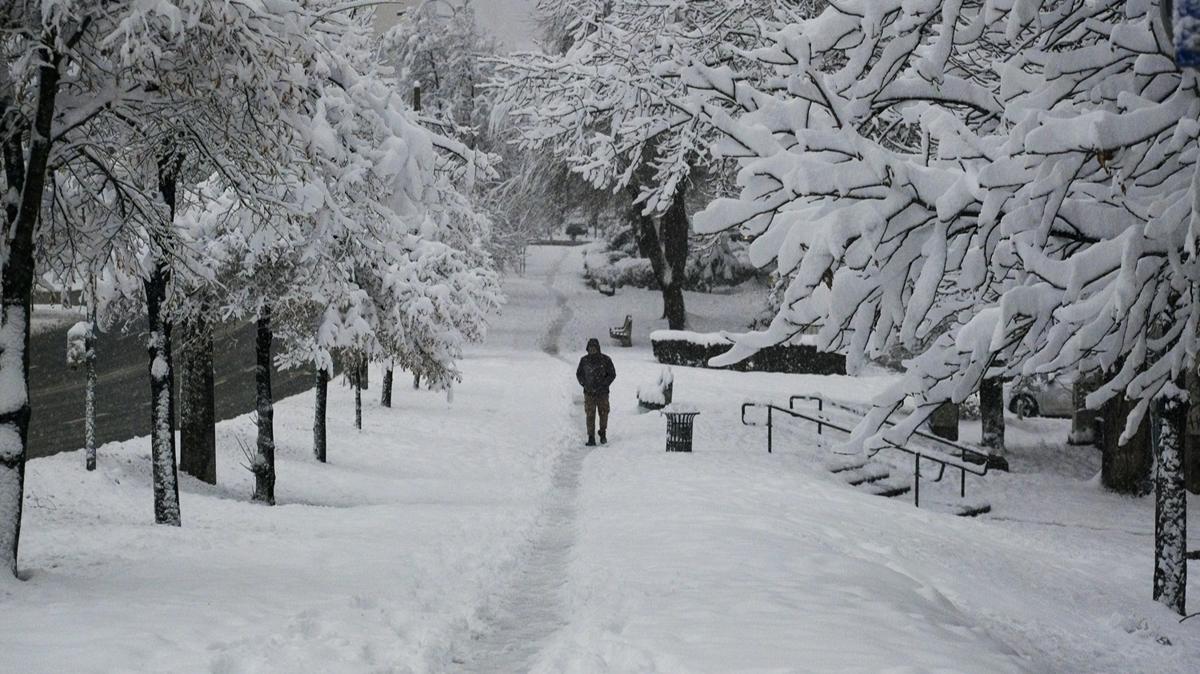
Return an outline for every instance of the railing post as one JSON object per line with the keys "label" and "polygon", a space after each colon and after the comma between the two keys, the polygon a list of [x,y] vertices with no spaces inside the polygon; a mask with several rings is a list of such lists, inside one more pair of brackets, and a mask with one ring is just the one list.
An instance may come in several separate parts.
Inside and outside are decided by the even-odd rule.
{"label": "railing post", "polygon": [[[818,409],[819,413],[823,414],[823,398],[817,398],[818,405]],[[823,428],[823,423],[818,420],[818,434],[821,435]]]}
{"label": "railing post", "polygon": [[773,408],[768,404],[768,453],[773,453]]}
{"label": "railing post", "polygon": [[914,458],[915,469],[914,472],[915,479],[914,480],[914,503],[915,507],[919,508],[920,488],[920,455],[915,453]]}
{"label": "railing post", "polygon": [[960,484],[960,498],[965,498],[965,475],[966,473],[965,468],[960,468],[961,483]]}

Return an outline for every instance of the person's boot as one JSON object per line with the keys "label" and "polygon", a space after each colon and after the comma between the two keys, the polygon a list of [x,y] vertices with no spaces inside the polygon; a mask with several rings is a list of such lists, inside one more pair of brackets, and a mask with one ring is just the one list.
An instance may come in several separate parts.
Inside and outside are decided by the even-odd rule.
{"label": "person's boot", "polygon": [[607,443],[606,432],[601,431],[599,435],[599,440],[602,445]]}
{"label": "person's boot", "polygon": [[586,446],[587,446],[591,447],[596,445],[595,439],[594,436],[589,436]]}

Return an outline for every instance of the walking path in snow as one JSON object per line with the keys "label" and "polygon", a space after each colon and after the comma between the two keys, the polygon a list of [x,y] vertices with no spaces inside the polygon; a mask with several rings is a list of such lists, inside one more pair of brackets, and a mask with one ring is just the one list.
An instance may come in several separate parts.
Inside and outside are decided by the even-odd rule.
{"label": "walking path in snow", "polygon": [[556,283],[567,255],[569,248],[561,247],[562,253],[555,259],[554,264],[546,276],[545,287],[554,298],[558,313],[539,342],[539,348],[544,352],[570,365],[569,361],[560,355],[560,342],[564,328],[573,316],[567,293],[557,287]]}
{"label": "walking path in snow", "polygon": [[[541,650],[550,638],[566,624],[563,591],[568,572],[569,555],[577,536],[577,505],[582,467],[589,448],[579,446],[577,430],[571,424],[574,407],[572,403],[547,415],[555,420],[556,432],[550,442],[561,449],[554,469],[552,483],[539,517],[538,529],[528,547],[521,555],[513,577],[485,615],[486,629],[474,633],[454,660],[463,672],[526,672],[532,669]],[[570,366],[574,365],[560,353],[562,330],[573,316],[568,294],[555,285],[570,249],[564,247],[546,272],[544,286],[548,294],[553,296],[558,313],[539,340],[538,349]],[[536,415],[544,410],[530,410]]]}

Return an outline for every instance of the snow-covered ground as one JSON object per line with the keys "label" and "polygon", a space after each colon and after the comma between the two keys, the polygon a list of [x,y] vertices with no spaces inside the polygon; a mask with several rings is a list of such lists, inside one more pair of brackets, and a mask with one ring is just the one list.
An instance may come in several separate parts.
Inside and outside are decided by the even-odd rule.
{"label": "snow-covered ground", "polygon": [[58,328],[68,326],[86,319],[86,317],[81,307],[65,307],[54,304],[35,304],[33,314],[33,319],[30,326],[31,333],[35,335]]}
{"label": "snow-covered ground", "polygon": [[[153,526],[146,440],[104,446],[98,472],[86,473],[78,451],[30,462],[22,560],[26,582],[0,582],[0,671],[423,672],[777,672],[876,671],[1191,672],[1200,667],[1200,619],[1182,623],[1149,599],[1154,503],[1106,494],[1093,480],[1099,464],[1095,451],[1065,447],[1061,420],[1009,420],[1014,473],[968,479],[969,496],[990,501],[994,512],[979,519],[962,519],[850,489],[824,468],[830,458],[809,428],[780,424],[773,454],[766,454],[765,428],[741,426],[739,403],[805,393],[865,401],[888,377],[816,377],[675,368],[674,400],[700,409],[693,454],[666,454],[662,416],[636,413],[635,389],[660,374],[649,350],[648,333],[663,326],[657,294],[625,288],[609,298],[581,286],[579,249],[556,247],[531,252],[528,275],[505,283],[510,300],[487,343],[472,351],[453,401],[400,385],[393,409],[381,409],[372,386],[361,434],[353,429],[349,389],[331,389],[330,465],[310,459],[311,393],[277,405],[279,507],[253,506],[238,444],[254,437],[248,417],[220,425],[219,488],[184,479],[182,529]],[[605,346],[617,367],[608,446],[585,449],[573,368],[588,336],[605,337],[628,313],[634,317],[633,349]],[[746,291],[687,296],[692,330],[737,329],[759,309],[757,293]],[[921,497],[936,500],[950,490],[927,484]],[[908,463],[896,456],[893,469],[901,476]],[[1194,611],[1200,585],[1191,583]]]}

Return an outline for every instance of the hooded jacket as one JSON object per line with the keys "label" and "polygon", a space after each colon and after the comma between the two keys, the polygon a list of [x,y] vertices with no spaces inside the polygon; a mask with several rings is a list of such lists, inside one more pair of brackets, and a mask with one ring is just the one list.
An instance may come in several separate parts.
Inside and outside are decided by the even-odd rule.
{"label": "hooded jacket", "polygon": [[585,394],[596,395],[605,395],[609,393],[609,388],[616,376],[615,369],[610,358],[599,351],[601,345],[595,337],[586,342],[588,347],[595,346],[598,351],[594,354],[588,353],[580,359],[576,373],[578,382],[583,387]]}

